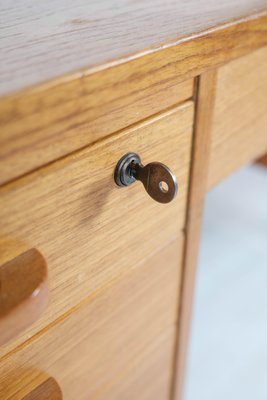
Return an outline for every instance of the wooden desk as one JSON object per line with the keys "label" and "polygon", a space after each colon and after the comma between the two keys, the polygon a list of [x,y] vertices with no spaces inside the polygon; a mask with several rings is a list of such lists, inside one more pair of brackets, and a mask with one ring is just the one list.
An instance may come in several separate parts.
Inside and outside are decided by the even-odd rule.
{"label": "wooden desk", "polygon": [[[0,399],[20,399],[39,396],[51,376],[57,383],[49,387],[49,397],[59,398],[58,386],[64,399],[148,400],[181,399],[182,394],[204,198],[208,190],[244,164],[267,154],[267,1],[242,0],[217,3],[210,1],[167,2],[114,1],[66,3],[62,0],[40,3],[22,0],[14,6],[1,6],[2,21],[0,79],[0,171],[0,235],[4,242],[20,243],[16,248],[36,249],[48,266],[50,303],[35,323],[19,300],[13,315],[24,320],[16,325],[27,329],[17,329],[0,349]],[[176,174],[179,186],[178,196],[169,204],[159,204],[149,197],[140,182],[121,189],[114,183],[114,170],[119,159],[128,152],[138,153],[144,165],[157,160],[165,164]],[[6,269],[5,259],[16,263],[16,268],[26,272],[24,258],[15,259],[6,246],[0,267]],[[23,285],[13,284],[18,293],[11,298],[20,299]]]}

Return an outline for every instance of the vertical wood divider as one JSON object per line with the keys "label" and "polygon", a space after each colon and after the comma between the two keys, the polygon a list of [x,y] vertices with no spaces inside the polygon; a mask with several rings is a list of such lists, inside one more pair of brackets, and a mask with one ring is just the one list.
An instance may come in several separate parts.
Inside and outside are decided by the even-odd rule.
{"label": "vertical wood divider", "polygon": [[188,346],[190,334],[191,316],[192,312],[197,262],[198,260],[199,243],[201,234],[202,218],[208,172],[212,122],[215,95],[216,81],[216,70],[210,70],[199,77],[196,85],[195,106],[195,116],[191,158],[191,166],[187,208],[187,212],[185,230],[185,242],[181,286],[178,311],[177,328],[177,334],[174,354],[173,375],[171,386],[171,400],[182,400],[186,373],[186,364]]}
{"label": "vertical wood divider", "polygon": [[267,167],[267,154],[264,155],[264,156],[257,160],[257,163],[262,165],[263,166]]}

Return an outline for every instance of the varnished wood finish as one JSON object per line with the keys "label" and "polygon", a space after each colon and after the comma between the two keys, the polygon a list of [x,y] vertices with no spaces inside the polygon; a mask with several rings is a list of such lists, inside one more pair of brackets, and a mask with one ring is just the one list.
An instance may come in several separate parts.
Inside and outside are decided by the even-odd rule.
{"label": "varnished wood finish", "polygon": [[[51,301],[47,311],[38,323],[0,350],[0,399],[21,400],[28,396],[46,396],[44,386],[48,376],[56,377],[65,399],[116,400],[182,400],[182,394],[201,222],[205,191],[245,162],[266,152],[266,49],[247,54],[267,44],[267,0],[241,0],[220,2],[154,2],[94,3],[81,0],[69,6],[61,0],[53,1],[53,12],[50,16],[51,4],[43,4],[42,9],[29,0],[29,9],[20,1],[2,12],[6,16],[2,46],[5,53],[0,68],[1,89],[0,108],[0,185],[0,232],[27,241],[43,253],[50,267]],[[113,183],[113,170],[119,158],[128,151],[139,152],[143,162],[162,161],[177,173],[180,190],[178,198],[167,206],[154,203],[138,183],[126,189],[118,189]],[[197,100],[192,147],[193,101]],[[209,180],[208,175],[211,132],[213,136]],[[218,92],[215,101],[215,120],[212,128],[215,88]],[[218,86],[214,69],[219,67]],[[185,233],[185,245],[180,235],[182,229]],[[98,9],[104,18],[98,18]]]}
{"label": "varnished wood finish", "polygon": [[173,327],[169,328],[156,341],[152,342],[143,355],[143,359],[137,367],[130,371],[126,377],[113,386],[110,391],[101,397],[102,400],[106,400],[106,396],[111,400],[126,400],[124,399],[134,400],[138,399],[145,400],[151,400],[158,399],[169,400],[170,383],[172,362],[173,346],[175,331]]}
{"label": "varnished wood finish", "polygon": [[214,118],[212,136],[212,145],[209,169],[208,188],[212,187],[221,180],[243,165],[267,153],[267,46],[228,64],[220,68],[218,72],[218,81],[216,91],[216,97]]}
{"label": "varnished wood finish", "polygon": [[[75,312],[53,326],[46,332],[34,338],[28,343],[0,360],[0,374],[1,378],[0,395],[1,400],[19,400],[33,388],[42,383],[43,376],[39,371],[43,370],[55,378],[61,388],[64,400],[112,399],[117,400],[155,399],[158,395],[161,400],[168,400],[172,365],[172,357],[175,333],[176,307],[181,270],[181,260],[183,239],[180,235],[179,238],[173,238],[171,242],[131,270],[126,269],[121,277],[95,294]],[[28,365],[32,367],[32,371],[27,370]]]}
{"label": "varnished wood finish", "polygon": [[19,94],[17,99],[12,98],[0,101],[1,112],[0,117],[1,134],[0,139],[0,184],[30,171],[45,164],[92,143],[134,123],[138,122],[165,109],[191,97],[193,92],[193,79],[179,84],[173,71],[168,71],[164,68],[146,71],[139,70],[130,72],[130,78],[127,69],[119,68],[121,72],[112,70],[97,77],[93,76],[65,84],[61,84],[45,93],[33,91],[29,95]]}
{"label": "varnished wood finish", "polygon": [[267,15],[263,14],[257,18],[254,16],[236,23],[203,32],[197,36],[184,38],[173,45],[167,46],[156,52],[151,53],[97,72],[87,71],[58,79],[52,82],[5,97],[0,100],[1,115],[0,157],[1,183],[6,182],[65,155],[143,118],[172,105],[174,100],[179,102],[179,93],[183,94],[184,87],[179,88],[179,83],[198,75],[207,69],[220,65],[267,43]]}
{"label": "varnished wood finish", "polygon": [[24,397],[23,398],[22,400],[63,400],[62,393],[60,388],[56,381],[52,378],[49,378],[41,384]]}
{"label": "varnished wood finish", "polygon": [[186,361],[188,345],[190,334],[190,327],[197,263],[202,221],[202,215],[208,172],[211,137],[211,130],[214,106],[216,83],[216,71],[210,71],[200,76],[197,91],[196,110],[193,139],[192,153],[191,160],[190,185],[187,209],[187,216],[185,236],[185,242],[183,268],[183,273],[178,312],[178,324],[176,350],[176,354],[174,362],[173,395],[173,399],[182,400],[184,380],[186,369]]}
{"label": "varnished wood finish", "polygon": [[29,248],[20,244],[13,240],[4,239],[0,239],[0,344],[1,346],[15,337],[37,320],[47,306],[48,296],[47,267],[46,262],[40,252],[33,248]]}
{"label": "varnished wood finish", "polygon": [[1,31],[1,56],[4,61],[0,65],[1,92],[5,93],[52,79],[77,70],[89,70],[97,66],[103,67],[107,63],[120,63],[170,45],[187,37],[191,37],[210,28],[257,13],[267,8],[267,0],[225,0],[221,2],[210,0],[165,1],[119,0],[90,1],[82,0],[67,4],[64,0],[45,1],[41,7],[33,0],[20,0],[7,5],[3,3],[0,9],[2,22]]}
{"label": "varnished wood finish", "polygon": [[[64,313],[77,306],[82,300],[119,275],[143,260],[172,237],[184,227],[193,119],[193,103],[189,102],[182,106],[169,111],[80,152],[8,185],[0,190],[0,230],[7,235],[12,235],[30,242],[43,253],[49,266],[50,284],[50,303],[47,311],[25,336],[19,338],[17,344],[30,337]],[[177,177],[180,187],[178,195],[172,203],[165,205],[157,203],[150,198],[139,181],[127,188],[120,188],[115,185],[113,174],[117,161],[128,151],[138,152],[144,164],[153,161],[163,162],[173,170]],[[6,353],[10,348],[4,348],[1,354]]]}

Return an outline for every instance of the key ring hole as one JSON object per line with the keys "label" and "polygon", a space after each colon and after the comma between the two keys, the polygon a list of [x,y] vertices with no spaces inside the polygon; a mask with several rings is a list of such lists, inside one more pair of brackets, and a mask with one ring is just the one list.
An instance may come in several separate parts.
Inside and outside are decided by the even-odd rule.
{"label": "key ring hole", "polygon": [[167,183],[164,181],[160,181],[159,183],[159,187],[161,191],[161,192],[166,193],[169,191],[169,187]]}

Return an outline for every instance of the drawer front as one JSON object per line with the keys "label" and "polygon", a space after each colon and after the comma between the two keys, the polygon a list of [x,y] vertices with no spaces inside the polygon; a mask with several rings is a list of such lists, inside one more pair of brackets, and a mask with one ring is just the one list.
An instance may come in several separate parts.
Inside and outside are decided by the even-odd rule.
{"label": "drawer front", "polygon": [[212,137],[212,144],[208,183],[208,187],[210,188],[241,166],[252,160],[257,158],[267,152],[267,48],[265,47],[250,54],[234,61],[223,67],[218,70],[218,76]]}
{"label": "drawer front", "polygon": [[87,77],[83,79],[60,83],[53,88],[48,87],[21,93],[7,98],[0,99],[0,124],[1,128],[0,143],[0,185],[77,150],[89,145],[115,132],[140,121],[188,99],[193,97],[193,79],[183,82],[177,82],[177,75],[174,68],[152,68],[148,65],[147,70],[126,71],[122,65]]}
{"label": "drawer front", "polygon": [[[177,234],[184,227],[190,157],[193,114],[193,103],[189,102],[181,106],[103,141],[38,171],[16,182],[10,183],[1,189],[0,233],[24,241],[42,253],[47,263],[50,283],[50,302],[46,311],[37,323],[23,335],[1,349],[2,356],[12,348],[30,337],[66,312],[70,312],[84,299],[95,294],[100,289],[126,271],[134,268],[140,263]],[[165,205],[157,203],[149,197],[140,182],[126,188],[118,188],[113,181],[114,167],[121,156],[130,151],[139,153],[144,164],[153,161],[161,161],[170,167],[176,174],[180,188],[177,198],[171,203]]]}
{"label": "drawer front", "polygon": [[34,338],[22,348],[10,353],[0,361],[0,400],[20,400],[35,388],[40,386],[47,376],[53,377],[60,387],[64,400],[89,400],[96,399],[101,400],[112,399],[117,400],[156,399],[164,400],[169,398],[177,312],[177,305],[181,271],[180,267],[183,244],[183,237],[179,236],[134,269],[127,272],[115,282],[100,291],[73,313],[54,325],[46,332]]}

